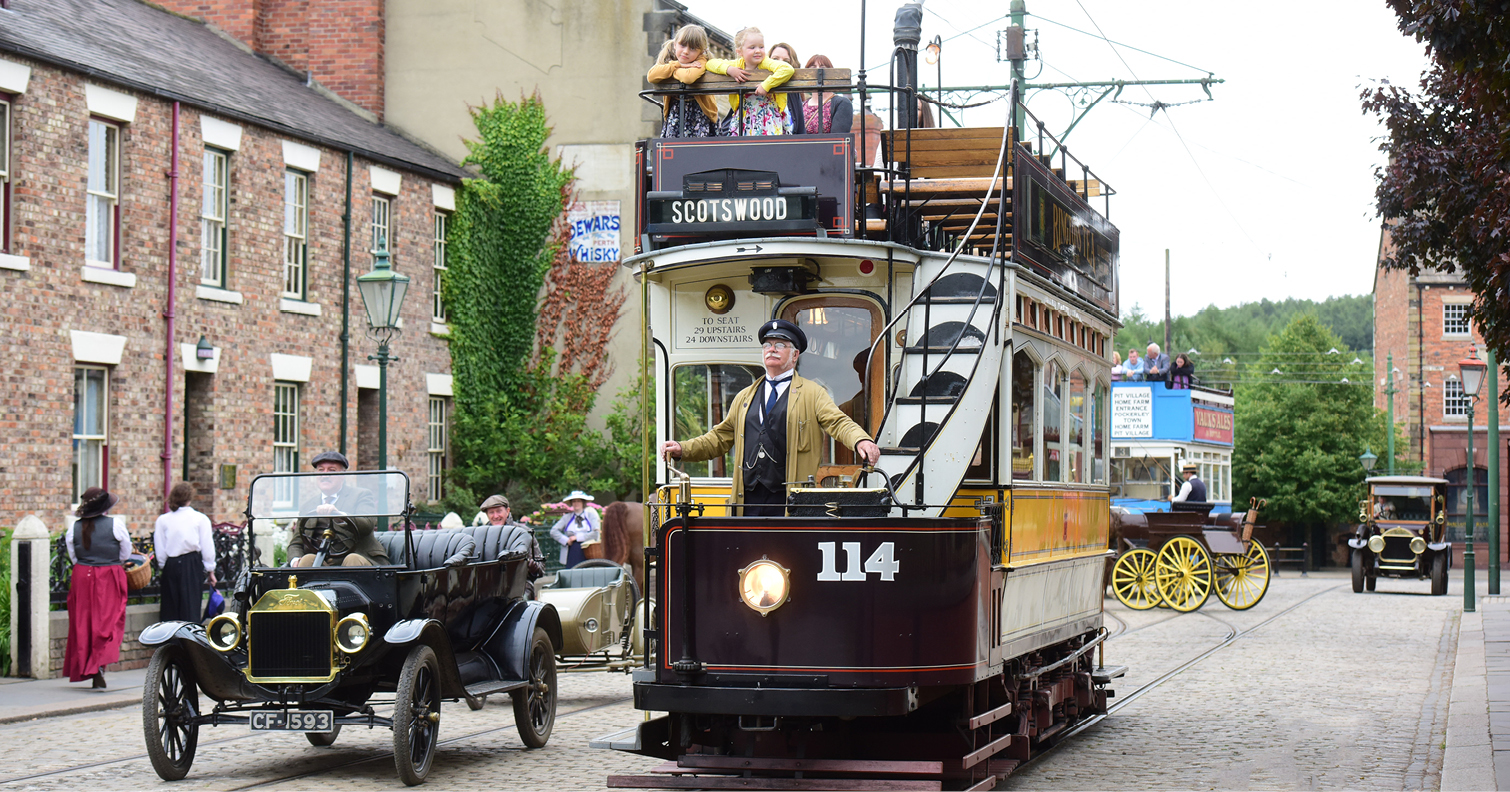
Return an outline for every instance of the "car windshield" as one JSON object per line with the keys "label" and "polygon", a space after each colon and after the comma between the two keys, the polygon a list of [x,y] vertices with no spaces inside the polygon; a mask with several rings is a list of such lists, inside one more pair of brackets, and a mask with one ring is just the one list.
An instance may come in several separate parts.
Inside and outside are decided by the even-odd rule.
{"label": "car windshield", "polygon": [[1373,509],[1376,519],[1387,520],[1425,522],[1431,520],[1431,506],[1432,486],[1387,485],[1374,487]]}
{"label": "car windshield", "polygon": [[340,513],[348,516],[397,518],[404,514],[409,498],[407,475],[397,471],[262,475],[253,480],[250,496],[250,512],[253,519],[281,520],[314,513],[321,505],[330,504]]}

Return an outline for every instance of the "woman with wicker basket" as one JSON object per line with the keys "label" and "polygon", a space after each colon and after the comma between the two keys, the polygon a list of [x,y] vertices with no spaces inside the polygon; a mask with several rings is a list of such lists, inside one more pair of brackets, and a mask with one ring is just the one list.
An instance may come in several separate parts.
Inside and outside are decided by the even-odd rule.
{"label": "woman with wicker basket", "polygon": [[132,544],[124,522],[118,518],[107,516],[106,512],[118,502],[118,498],[100,487],[91,487],[82,494],[75,521],[66,534],[66,547],[73,565],[67,604],[69,624],[63,671],[72,683],[92,679],[94,688],[106,688],[103,667],[119,661],[125,625],[127,585],[124,563],[132,554]]}

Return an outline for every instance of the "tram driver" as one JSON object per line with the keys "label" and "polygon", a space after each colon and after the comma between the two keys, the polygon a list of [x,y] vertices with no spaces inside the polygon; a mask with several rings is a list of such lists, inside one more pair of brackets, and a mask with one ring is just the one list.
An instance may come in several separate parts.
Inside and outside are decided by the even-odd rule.
{"label": "tram driver", "polygon": [[766,375],[737,394],[724,420],[703,435],[683,442],[667,441],[661,444],[661,456],[693,462],[718,458],[733,448],[738,462],[733,477],[735,501],[745,504],[744,516],[783,516],[787,499],[786,482],[801,481],[817,472],[822,444],[815,427],[856,452],[855,456],[873,466],[879,460],[880,448],[858,424],[838,408],[825,388],[794,373],[799,356],[807,348],[807,336],[794,322],[778,319],[764,323],[758,332]]}

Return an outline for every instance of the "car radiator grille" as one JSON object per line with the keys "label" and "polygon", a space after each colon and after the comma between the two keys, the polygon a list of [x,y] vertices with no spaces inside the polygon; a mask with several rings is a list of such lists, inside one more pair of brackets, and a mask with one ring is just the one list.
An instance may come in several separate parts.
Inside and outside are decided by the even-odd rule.
{"label": "car radiator grille", "polygon": [[329,614],[325,612],[274,612],[255,612],[250,615],[249,632],[249,669],[252,676],[260,678],[287,677],[327,677],[331,672],[331,645],[332,637]]}

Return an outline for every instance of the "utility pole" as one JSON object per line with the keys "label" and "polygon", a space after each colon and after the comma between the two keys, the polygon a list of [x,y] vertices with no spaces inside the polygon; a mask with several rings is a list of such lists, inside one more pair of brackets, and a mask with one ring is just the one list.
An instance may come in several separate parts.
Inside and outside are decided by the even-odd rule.
{"label": "utility pole", "polygon": [[1170,284],[1170,250],[1166,248],[1166,276],[1164,330],[1164,338],[1162,352],[1166,354],[1170,352],[1171,335]]}
{"label": "utility pole", "polygon": [[1499,430],[1498,385],[1499,369],[1494,349],[1486,348],[1486,357],[1488,366],[1487,431],[1488,458],[1487,462],[1488,488],[1488,577],[1489,595],[1500,595],[1500,547],[1499,466],[1500,459]]}
{"label": "utility pole", "polygon": [[[1011,0],[1010,7],[1011,25],[1007,31],[1008,51],[1013,83],[1020,86],[1025,82],[1024,63],[1026,59],[1026,44],[1024,22],[1026,11],[1025,0]],[[1013,124],[1019,131],[1020,136],[1025,137],[1025,109],[1026,97],[1022,96],[1020,104],[1012,108]]]}

